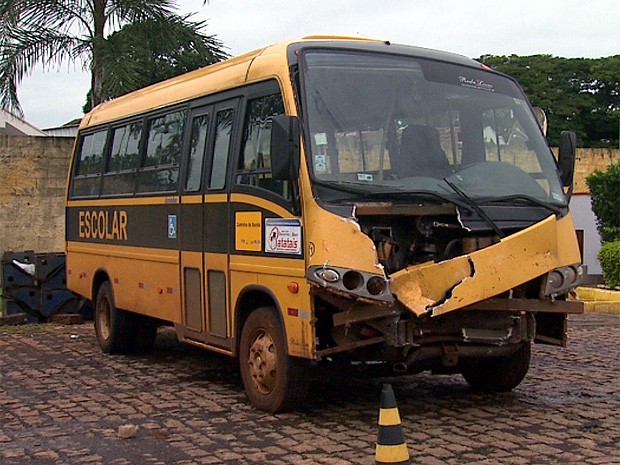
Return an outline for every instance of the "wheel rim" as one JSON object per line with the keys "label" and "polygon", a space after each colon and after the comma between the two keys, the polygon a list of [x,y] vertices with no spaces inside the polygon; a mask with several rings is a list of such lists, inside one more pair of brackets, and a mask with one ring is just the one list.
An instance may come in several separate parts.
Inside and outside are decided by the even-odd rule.
{"label": "wheel rim", "polygon": [[111,310],[109,301],[107,298],[103,298],[99,303],[98,315],[98,319],[101,336],[102,336],[104,340],[108,340],[110,335]]}
{"label": "wheel rim", "polygon": [[248,357],[249,370],[252,381],[258,392],[262,394],[269,394],[275,386],[277,370],[277,357],[275,344],[270,334],[266,330],[262,330],[256,334],[251,344]]}

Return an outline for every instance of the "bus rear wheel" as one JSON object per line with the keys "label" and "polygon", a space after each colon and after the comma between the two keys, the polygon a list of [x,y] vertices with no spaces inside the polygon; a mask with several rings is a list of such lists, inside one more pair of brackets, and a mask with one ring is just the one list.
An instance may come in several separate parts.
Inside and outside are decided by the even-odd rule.
{"label": "bus rear wheel", "polygon": [[300,405],[305,398],[309,387],[308,362],[301,359],[290,357],[287,353],[284,332],[277,316],[276,309],[272,307],[263,307],[252,312],[243,326],[240,342],[240,371],[246,393],[251,403],[259,409],[273,413],[288,411]]}
{"label": "bus rear wheel", "polygon": [[114,301],[114,295],[112,285],[107,281],[101,285],[97,294],[95,309],[95,329],[97,338],[103,352],[112,354],[117,353],[127,353],[133,350],[135,331],[135,321],[132,314],[123,310],[116,308]]}
{"label": "bus rear wheel", "polygon": [[471,361],[465,362],[461,368],[461,373],[464,378],[473,389],[485,392],[504,392],[509,391],[519,385],[526,375],[529,369],[531,354],[531,344],[529,341],[521,344],[517,350],[507,357],[487,358],[476,359]]}

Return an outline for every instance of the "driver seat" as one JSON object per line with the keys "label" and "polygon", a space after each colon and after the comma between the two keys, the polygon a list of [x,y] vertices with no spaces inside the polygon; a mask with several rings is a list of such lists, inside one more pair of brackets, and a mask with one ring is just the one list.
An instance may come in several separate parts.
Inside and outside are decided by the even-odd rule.
{"label": "driver seat", "polygon": [[420,176],[442,178],[452,173],[452,169],[444,151],[441,147],[439,131],[436,128],[422,125],[409,125],[404,130],[402,134],[400,146],[398,174],[399,177]]}

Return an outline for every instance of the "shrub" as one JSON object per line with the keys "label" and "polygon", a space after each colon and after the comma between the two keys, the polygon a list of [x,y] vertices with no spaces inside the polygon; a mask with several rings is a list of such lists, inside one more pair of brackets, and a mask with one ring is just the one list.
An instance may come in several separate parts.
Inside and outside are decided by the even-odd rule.
{"label": "shrub", "polygon": [[586,181],[590,190],[591,194],[592,209],[597,218],[597,226],[602,242],[611,242],[620,240],[620,162],[610,164],[606,171],[597,170],[587,177]]}
{"label": "shrub", "polygon": [[612,242],[605,242],[598,253],[598,258],[604,274],[606,284],[610,286],[620,286],[620,241],[616,241]]}

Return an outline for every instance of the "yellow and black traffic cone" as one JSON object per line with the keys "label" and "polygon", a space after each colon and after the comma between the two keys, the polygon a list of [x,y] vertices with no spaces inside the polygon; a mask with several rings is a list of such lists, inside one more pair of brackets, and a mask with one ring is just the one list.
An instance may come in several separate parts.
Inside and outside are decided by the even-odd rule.
{"label": "yellow and black traffic cone", "polygon": [[379,428],[376,446],[375,464],[380,465],[384,464],[397,465],[409,465],[411,464],[407,446],[404,440],[400,417],[392,387],[390,384],[385,384],[382,391],[381,402],[379,414]]}

